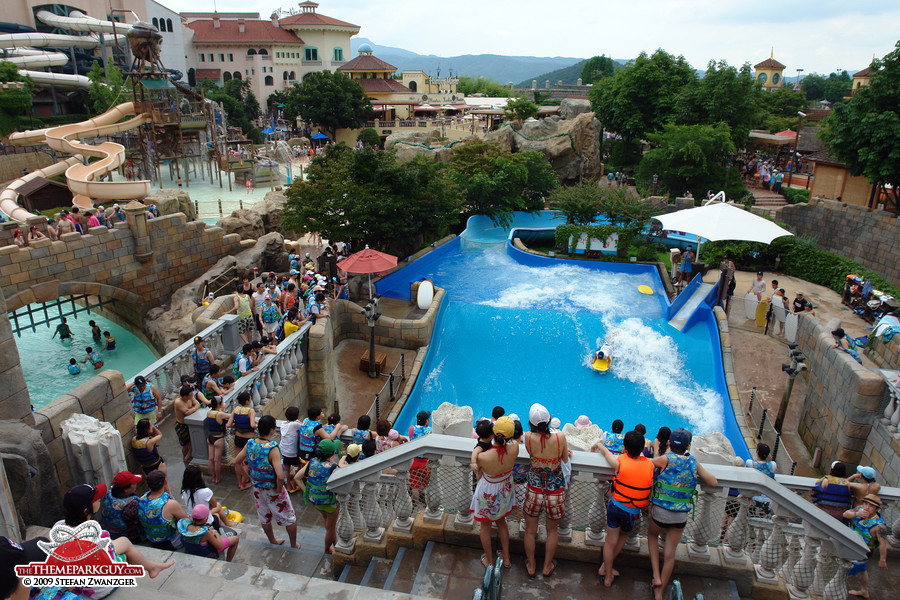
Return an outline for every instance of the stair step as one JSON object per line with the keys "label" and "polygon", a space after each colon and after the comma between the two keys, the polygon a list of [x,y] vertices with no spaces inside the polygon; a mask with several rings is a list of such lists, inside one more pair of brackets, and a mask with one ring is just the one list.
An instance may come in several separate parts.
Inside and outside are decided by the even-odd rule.
{"label": "stair step", "polygon": [[423,562],[423,557],[425,553],[422,550],[408,549],[403,557],[398,556],[395,561],[392,571],[392,576],[386,584],[384,589],[388,589],[397,592],[410,593],[413,588],[417,574],[420,568],[427,568],[427,562]]}

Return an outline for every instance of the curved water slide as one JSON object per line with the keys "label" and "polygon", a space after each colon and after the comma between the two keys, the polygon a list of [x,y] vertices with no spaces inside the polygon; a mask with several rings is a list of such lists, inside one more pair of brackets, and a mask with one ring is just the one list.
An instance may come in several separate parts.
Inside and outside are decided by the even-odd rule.
{"label": "curved water slide", "polygon": [[70,167],[81,163],[82,157],[74,156],[65,160],[32,172],[20,178],[13,180],[0,194],[0,210],[12,220],[24,222],[30,217],[35,216],[17,203],[18,189],[26,183],[39,177],[50,178],[62,174]]}
{"label": "curved water slide", "polygon": [[[65,172],[69,189],[74,193],[73,204],[85,208],[93,208],[92,198],[104,200],[121,200],[142,199],[150,193],[150,181],[103,182],[96,180],[125,162],[125,147],[115,142],[105,142],[95,145],[85,144],[78,140],[117,133],[133,129],[143,124],[148,116],[138,112],[134,102],[127,102],[116,106],[101,115],[82,122],[45,129],[11,134],[10,141],[17,145],[45,143],[56,151],[92,157],[101,158],[89,164],[83,164],[79,157],[58,163],[42,171],[56,167]],[[11,183],[0,195],[0,210],[16,220],[22,220],[32,215],[16,203],[18,186],[38,175],[30,174]]]}
{"label": "curved water slide", "polygon": [[87,15],[77,10],[72,10],[68,16],[64,16],[56,15],[48,11],[42,10],[37,12],[35,16],[41,21],[50,26],[71,31],[78,31],[95,33],[114,34],[125,34],[131,29],[132,25],[122,22],[115,23],[94,18]]}

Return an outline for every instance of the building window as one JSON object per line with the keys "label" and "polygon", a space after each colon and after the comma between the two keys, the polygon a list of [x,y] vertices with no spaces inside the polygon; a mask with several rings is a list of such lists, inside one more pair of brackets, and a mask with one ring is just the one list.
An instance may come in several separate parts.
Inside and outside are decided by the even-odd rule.
{"label": "building window", "polygon": [[223,74],[223,82],[227,82],[231,80],[232,78],[232,74],[226,71]]}
{"label": "building window", "polygon": [[342,61],[344,60],[343,55],[343,48],[339,47],[335,47],[333,50],[333,61]]}
{"label": "building window", "polygon": [[260,49],[256,52],[260,55],[268,55],[268,51],[265,49]]}
{"label": "building window", "polygon": [[274,78],[271,76],[266,76],[264,82],[266,86],[273,86],[274,84]]}
{"label": "building window", "polygon": [[293,70],[292,72],[290,72],[288,79],[292,81],[296,79],[296,74]]}
{"label": "building window", "polygon": [[166,23],[167,31],[169,32],[173,32],[173,27],[172,20],[170,19],[166,19]]}
{"label": "building window", "polygon": [[765,73],[759,73],[757,77],[757,81],[758,80],[760,84],[765,84],[767,80],[767,74]]}
{"label": "building window", "polygon": [[232,53],[228,53],[227,56],[229,62],[233,62],[234,58]]}
{"label": "building window", "polygon": [[214,62],[214,55],[211,53],[210,53],[206,56],[208,56],[208,62]]}
{"label": "building window", "polygon": [[247,56],[252,56],[257,54],[256,50],[252,48],[247,50]]}
{"label": "building window", "polygon": [[239,71],[235,71],[233,74],[233,78],[237,80],[241,80],[242,79],[241,75]]}
{"label": "building window", "polygon": [[779,82],[781,78],[779,74],[778,73],[774,73],[772,77],[772,83],[773,85],[777,85]]}
{"label": "building window", "polygon": [[317,61],[319,60],[317,48],[313,47],[309,47],[305,49],[305,61]]}
{"label": "building window", "polygon": [[205,56],[204,54],[200,54],[199,57],[199,62],[205,62]]}
{"label": "building window", "polygon": [[283,80],[286,81],[288,80],[288,72],[284,71],[286,72],[283,72]]}
{"label": "building window", "polygon": [[408,86],[409,88],[412,92],[416,92],[417,90],[417,82],[415,81],[410,81]]}
{"label": "building window", "polygon": [[152,22],[153,26],[159,30],[159,23],[158,19],[154,17],[152,20]]}
{"label": "building window", "polygon": [[225,62],[225,56],[223,53],[219,53],[218,58],[219,62]]}

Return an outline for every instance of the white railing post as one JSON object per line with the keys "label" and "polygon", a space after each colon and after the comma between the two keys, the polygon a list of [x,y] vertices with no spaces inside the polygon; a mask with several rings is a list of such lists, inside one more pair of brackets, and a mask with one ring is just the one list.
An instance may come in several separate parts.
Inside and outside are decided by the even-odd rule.
{"label": "white railing post", "polygon": [[633,552],[640,552],[640,537],[642,533],[645,533],[648,516],[648,508],[641,509],[641,510],[634,528],[628,534],[624,547],[624,549]]}
{"label": "white railing post", "polygon": [[385,535],[385,529],[381,525],[383,520],[379,503],[379,485],[380,474],[377,474],[371,478],[365,478],[361,483],[361,505],[362,513],[366,528],[364,536],[365,541],[373,543],[380,543]]}
{"label": "white railing post", "polygon": [[724,553],[724,559],[728,562],[736,564],[745,564],[748,557],[744,550],[748,537],[749,506],[752,501],[752,492],[741,490],[738,497],[739,509],[738,513],[727,529],[726,547]]}
{"label": "white railing post", "polygon": [[573,504],[572,499],[574,496],[574,489],[583,484],[576,482],[575,473],[570,476],[569,484],[565,493],[566,499],[564,505],[564,516],[559,520],[558,527],[558,538],[560,542],[571,542],[573,537],[571,524],[572,520],[572,508]]}
{"label": "white railing post", "polygon": [[473,495],[471,482],[472,472],[465,459],[457,459],[454,468],[448,470],[456,474],[458,478],[457,512],[454,518],[454,525],[457,527],[470,527],[474,526],[474,519],[473,515],[470,511],[471,502]]}
{"label": "white railing post", "polygon": [[428,468],[432,472],[425,490],[426,509],[423,517],[425,521],[441,523],[443,517],[443,513],[440,508],[442,500],[442,489],[439,474],[439,469],[440,457],[428,456]]}
{"label": "white railing post", "polygon": [[776,514],[773,518],[773,527],[772,531],[760,549],[759,562],[755,567],[758,580],[765,584],[778,585],[778,578],[776,571],[781,565],[784,555],[784,550],[787,544],[783,531],[787,518],[779,514],[776,507]]}
{"label": "white railing post", "polygon": [[788,587],[789,597],[792,600],[804,600],[810,597],[808,591],[813,582],[814,578],[816,563],[816,558],[820,543],[820,539],[807,535],[801,552],[800,559],[794,566],[791,573],[791,582]]}
{"label": "white railing post", "polygon": [[404,462],[397,465],[398,475],[398,496],[395,506],[396,517],[393,524],[394,531],[410,534],[411,533],[413,521],[412,516],[413,505],[409,490],[410,468],[411,464],[408,462]]}
{"label": "white railing post", "polygon": [[608,487],[608,482],[599,475],[595,475],[595,498],[590,507],[588,514],[588,519],[589,525],[585,532],[585,544],[588,546],[603,546],[605,542],[606,530],[606,508],[607,504],[605,492]]}
{"label": "white railing post", "polygon": [[336,529],[338,539],[335,545],[335,551],[345,554],[352,554],[355,548],[356,538],[353,525],[348,506],[350,499],[349,494],[337,494],[339,505],[339,511]]}
{"label": "white railing post", "polygon": [[360,506],[361,492],[361,485],[359,481],[353,483],[352,488],[349,494],[348,505],[349,514],[352,521],[352,526],[354,531],[361,531],[365,530],[365,523]]}
{"label": "white railing post", "polygon": [[693,560],[710,560],[711,556],[708,544],[719,539],[724,512],[712,511],[716,503],[716,497],[721,494],[721,488],[700,484],[696,513],[690,529],[691,539],[687,546],[688,555]]}
{"label": "white railing post", "polygon": [[[824,587],[823,594],[823,600],[843,600],[848,597],[847,582],[847,574],[852,562],[842,559],[833,552],[834,548],[829,548],[830,561],[829,570],[831,575]],[[831,542],[825,542],[823,546],[831,546]]]}

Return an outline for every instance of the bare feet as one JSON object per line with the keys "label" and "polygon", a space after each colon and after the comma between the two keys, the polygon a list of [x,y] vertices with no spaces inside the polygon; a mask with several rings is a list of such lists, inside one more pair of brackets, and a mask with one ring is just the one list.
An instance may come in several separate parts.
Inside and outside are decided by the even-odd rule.
{"label": "bare feet", "polygon": [[277,538],[273,540],[270,540],[270,544],[275,545],[281,545],[285,543],[285,539],[281,538]]}
{"label": "bare feet", "polygon": [[653,589],[654,596],[654,600],[663,600],[664,596],[664,587],[660,585],[661,586],[654,586]]}
{"label": "bare feet", "polygon": [[301,545],[297,542],[295,542],[292,546],[292,548],[296,549],[300,549],[301,547]]}
{"label": "bare feet", "polygon": [[852,596],[860,597],[864,598],[868,598],[870,597],[868,593],[860,590],[850,590],[852,591],[848,591],[848,594]]}
{"label": "bare feet", "polygon": [[526,559],[526,570],[529,577],[535,577],[536,575],[536,565],[529,563]]}
{"label": "bare feet", "polygon": [[172,560],[165,563],[153,563],[148,567],[146,567],[147,573],[150,578],[154,578],[158,576],[160,572],[171,567],[176,563]]}
{"label": "bare feet", "polygon": [[[606,573],[605,564],[601,564],[600,569],[599,567],[598,573],[601,577],[605,577]],[[615,577],[620,576],[620,573],[615,569],[613,569],[613,576]]]}

